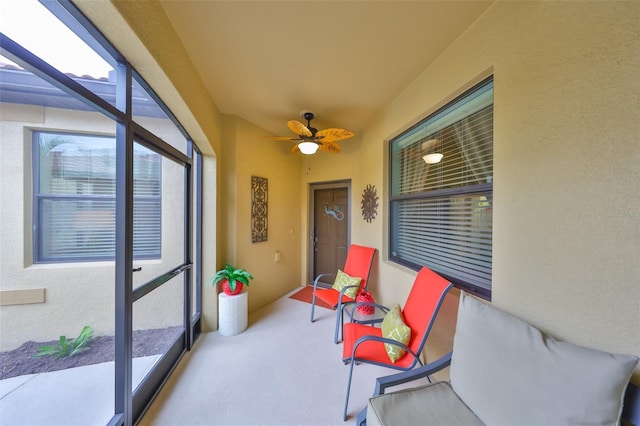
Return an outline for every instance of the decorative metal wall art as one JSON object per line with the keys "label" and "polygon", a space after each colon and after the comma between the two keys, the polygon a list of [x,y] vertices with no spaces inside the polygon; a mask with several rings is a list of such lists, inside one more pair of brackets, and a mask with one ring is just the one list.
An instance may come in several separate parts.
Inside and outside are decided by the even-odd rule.
{"label": "decorative metal wall art", "polygon": [[267,241],[268,237],[268,179],[251,175],[251,225],[252,243]]}
{"label": "decorative metal wall art", "polygon": [[339,205],[335,205],[332,209],[329,209],[329,205],[325,203],[324,209],[325,215],[331,216],[335,218],[338,221],[342,221],[344,218],[344,213],[341,209]]}
{"label": "decorative metal wall art", "polygon": [[361,204],[363,219],[370,223],[375,217],[377,213],[378,203],[378,197],[376,191],[375,186],[368,184],[363,192]]}

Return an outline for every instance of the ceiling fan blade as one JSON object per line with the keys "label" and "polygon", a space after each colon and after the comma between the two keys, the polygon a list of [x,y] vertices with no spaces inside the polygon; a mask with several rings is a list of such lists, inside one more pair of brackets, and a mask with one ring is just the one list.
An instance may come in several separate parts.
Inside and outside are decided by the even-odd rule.
{"label": "ceiling fan blade", "polygon": [[288,127],[295,133],[298,135],[305,135],[303,136],[311,137],[312,135],[311,131],[303,124],[298,121],[294,120],[292,120],[287,122]]}
{"label": "ceiling fan blade", "polygon": [[319,147],[319,149],[327,152],[334,153],[338,154],[341,150],[341,149],[340,145],[334,142],[329,141],[329,142],[325,141],[325,139],[321,139],[323,140],[318,141]]}
{"label": "ceiling fan blade", "polygon": [[298,145],[298,144],[297,144],[293,146],[291,150],[291,154],[295,154],[301,151],[299,150]]}
{"label": "ceiling fan blade", "polygon": [[284,141],[295,141],[302,140],[299,138],[291,137],[287,136],[276,136],[268,138],[271,140]]}
{"label": "ceiling fan blade", "polygon": [[315,136],[321,138],[322,142],[332,142],[349,138],[353,137],[354,133],[348,130],[336,128],[329,128],[317,132]]}

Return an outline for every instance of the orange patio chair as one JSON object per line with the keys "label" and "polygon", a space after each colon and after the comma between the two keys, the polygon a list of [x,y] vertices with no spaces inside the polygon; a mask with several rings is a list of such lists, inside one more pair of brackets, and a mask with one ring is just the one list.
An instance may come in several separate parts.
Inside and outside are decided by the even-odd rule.
{"label": "orange patio chair", "polygon": [[[450,282],[424,266],[418,273],[415,279],[411,290],[401,311],[404,322],[410,329],[409,341],[405,344],[389,338],[384,337],[385,322],[381,328],[351,322],[344,325],[344,331],[343,362],[350,363],[350,368],[344,408],[343,419],[346,420],[350,389],[354,366],[359,363],[367,363],[387,367],[398,370],[409,370],[418,365],[423,365],[420,356],[434,321],[446,294],[452,286]],[[389,344],[389,349],[400,348],[406,351],[403,355],[394,354],[399,357],[393,363],[384,345]]]}
{"label": "orange patio chair", "polygon": [[355,303],[356,296],[350,297],[344,293],[350,290],[356,288],[355,295],[366,288],[374,258],[377,250],[373,248],[352,244],[349,249],[343,270],[342,271],[350,277],[361,279],[358,285],[347,285],[339,291],[334,288],[324,288],[318,286],[321,278],[331,276],[335,276],[337,272],[319,274],[315,279],[311,307],[311,322],[314,322],[314,315],[316,298],[321,300],[336,310],[336,325],[334,337],[334,342],[338,343],[338,332],[342,323],[343,306],[350,303]]}

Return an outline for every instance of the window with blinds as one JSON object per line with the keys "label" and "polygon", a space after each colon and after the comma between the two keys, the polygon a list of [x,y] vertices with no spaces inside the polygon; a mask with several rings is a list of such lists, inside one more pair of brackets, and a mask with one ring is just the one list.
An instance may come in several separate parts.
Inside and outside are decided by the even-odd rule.
{"label": "window with blinds", "polygon": [[[36,262],[57,262],[113,260],[115,256],[115,173],[116,169],[115,137],[43,132],[33,132],[34,188],[34,257]],[[138,144],[134,144],[134,219],[133,252],[136,259],[161,258],[161,156]]]}
{"label": "window with blinds", "polygon": [[487,298],[491,296],[493,179],[493,79],[489,78],[394,139],[390,143],[390,259],[417,270],[424,265],[446,277],[459,287]]}

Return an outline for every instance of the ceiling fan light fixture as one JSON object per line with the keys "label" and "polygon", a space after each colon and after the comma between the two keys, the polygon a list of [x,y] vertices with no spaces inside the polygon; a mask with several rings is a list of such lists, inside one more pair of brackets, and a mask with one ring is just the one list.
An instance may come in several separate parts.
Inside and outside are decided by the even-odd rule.
{"label": "ceiling fan light fixture", "polygon": [[298,144],[299,151],[307,155],[315,154],[320,146],[317,143],[313,142],[306,141]]}
{"label": "ceiling fan light fixture", "polygon": [[440,153],[431,153],[424,156],[423,155],[423,160],[428,164],[435,164],[439,163],[442,159],[444,154]]}
{"label": "ceiling fan light fixture", "polygon": [[301,116],[307,121],[306,125],[296,120],[289,120],[286,125],[292,132],[296,134],[296,138],[281,136],[270,137],[274,140],[292,141],[296,143],[291,149],[291,153],[294,154],[301,152],[306,155],[310,155],[314,154],[319,150],[331,153],[339,153],[341,148],[337,141],[344,140],[353,137],[354,133],[348,130],[340,128],[327,128],[318,131],[317,129],[311,126],[311,120],[317,116],[309,111],[302,111]]}

